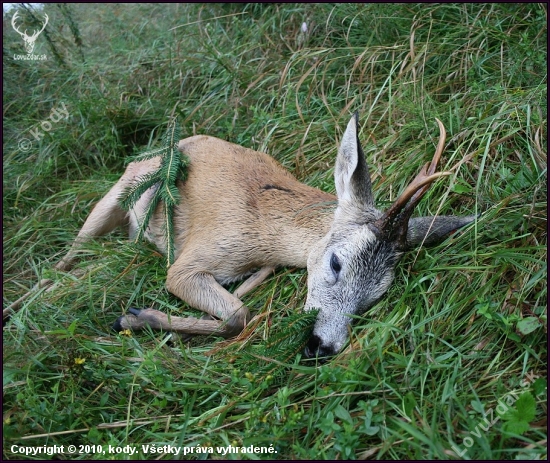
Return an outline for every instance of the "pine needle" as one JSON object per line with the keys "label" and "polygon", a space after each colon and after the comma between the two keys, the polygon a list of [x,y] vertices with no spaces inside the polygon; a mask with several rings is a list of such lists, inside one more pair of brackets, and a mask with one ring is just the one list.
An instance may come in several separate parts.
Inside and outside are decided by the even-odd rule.
{"label": "pine needle", "polygon": [[[234,359],[233,366],[243,371],[254,371],[257,378],[264,378],[268,376],[278,377],[286,371],[287,365],[295,359],[297,354],[303,351],[311,335],[318,311],[313,309],[312,311],[295,313],[282,319],[270,332],[269,338],[263,340],[259,343],[247,344],[239,351],[239,357]],[[228,356],[234,357],[235,346],[231,344],[224,348]]]}

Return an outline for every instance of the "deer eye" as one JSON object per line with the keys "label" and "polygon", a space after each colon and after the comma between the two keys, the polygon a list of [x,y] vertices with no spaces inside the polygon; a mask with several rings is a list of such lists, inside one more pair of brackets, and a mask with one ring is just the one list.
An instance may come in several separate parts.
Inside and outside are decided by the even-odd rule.
{"label": "deer eye", "polygon": [[332,254],[331,258],[330,259],[330,265],[335,277],[338,277],[339,274],[341,269],[341,264],[338,258],[335,254]]}

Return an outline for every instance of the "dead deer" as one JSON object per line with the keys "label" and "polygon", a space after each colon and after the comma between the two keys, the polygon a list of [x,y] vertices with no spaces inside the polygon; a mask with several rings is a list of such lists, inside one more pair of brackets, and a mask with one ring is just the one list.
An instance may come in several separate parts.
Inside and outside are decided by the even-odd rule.
{"label": "dead deer", "polygon": [[[140,329],[146,327],[188,334],[215,334],[228,337],[238,334],[250,319],[249,310],[239,298],[259,285],[279,266],[304,268],[308,269],[308,293],[304,310],[319,309],[312,336],[305,351],[306,357],[329,356],[339,352],[347,339],[352,315],[360,315],[382,298],[394,278],[394,268],[405,251],[421,244],[429,245],[440,241],[449,233],[472,222],[476,216],[459,217],[449,216],[410,218],[413,210],[432,183],[449,172],[435,173],[445,142],[445,129],[439,119],[440,139],[434,156],[388,210],[383,212],[375,208],[370,176],[358,137],[358,114],[350,120],[343,136],[336,160],[335,175],[336,196],[300,183],[272,157],[210,136],[200,135],[180,140],[178,148],[190,158],[187,181],[178,183],[182,198],[175,212],[175,261],[167,272],[166,288],[189,305],[211,315],[214,319],[169,316],[155,309],[132,310],[117,320],[117,329]],[[130,235],[135,234],[153,189],[148,190],[128,214],[120,207],[119,199],[125,189],[158,166],[159,158],[129,164],[123,176],[91,212],[69,252],[56,266],[59,270],[69,270],[82,244],[124,225],[129,226]],[[152,218],[145,236],[162,251],[166,249],[162,228],[162,213],[159,208]],[[245,279],[244,283],[232,294],[222,286]]]}

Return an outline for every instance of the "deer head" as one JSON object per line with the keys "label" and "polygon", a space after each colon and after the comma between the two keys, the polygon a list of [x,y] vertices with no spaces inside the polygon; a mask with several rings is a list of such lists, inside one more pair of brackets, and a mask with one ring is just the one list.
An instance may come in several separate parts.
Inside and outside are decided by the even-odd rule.
{"label": "deer head", "polygon": [[387,291],[394,278],[394,268],[404,252],[422,243],[430,245],[439,241],[452,231],[473,221],[476,216],[462,217],[445,216],[410,218],[414,208],[432,183],[449,172],[435,173],[437,165],[445,144],[445,130],[442,123],[436,119],[440,130],[440,138],[433,160],[424,166],[417,176],[387,211],[383,212],[375,208],[371,187],[371,179],[358,137],[358,114],[349,123],[342,139],[335,166],[335,181],[338,203],[331,228],[327,234],[310,253],[307,264],[308,274],[308,292],[305,310],[319,309],[313,333],[304,352],[307,357],[322,357],[337,354],[347,340],[351,316],[360,315],[375,304]]}
{"label": "deer head", "polygon": [[47,14],[45,14],[45,20],[42,27],[39,31],[34,31],[31,36],[27,35],[27,31],[21,32],[16,25],[16,20],[18,16],[18,12],[16,11],[12,18],[11,22],[13,29],[23,37],[25,50],[29,55],[33,52],[36,40],[39,35],[45,28],[47,24],[49,19]]}

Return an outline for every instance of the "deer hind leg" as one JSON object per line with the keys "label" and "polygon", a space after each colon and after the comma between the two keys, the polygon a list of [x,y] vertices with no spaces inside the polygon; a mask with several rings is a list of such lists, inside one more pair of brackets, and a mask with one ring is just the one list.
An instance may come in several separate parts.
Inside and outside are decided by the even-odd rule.
{"label": "deer hind leg", "polygon": [[[118,203],[118,199],[124,188],[119,181],[93,209],[79,233],[68,253],[55,266],[56,270],[66,271],[70,269],[73,262],[79,249],[85,242],[108,233],[117,227],[127,223],[126,212],[122,210]],[[48,288],[47,291],[52,290],[53,281],[49,279],[43,279],[38,283],[23,296],[3,310],[3,320],[4,320],[22,307],[24,301],[41,289]]]}
{"label": "deer hind leg", "polygon": [[127,214],[119,205],[119,198],[124,188],[120,180],[94,208],[88,217],[69,251],[61,261],[56,264],[55,268],[59,270],[65,271],[70,269],[74,261],[79,250],[83,244],[94,238],[102,236],[112,231],[116,228],[128,223]]}
{"label": "deer hind leg", "polygon": [[187,269],[187,263],[197,261],[188,253],[183,253],[169,270],[166,283],[167,289],[172,293],[193,307],[217,318],[213,320],[198,319],[191,317],[181,317],[169,316],[155,309],[132,310],[130,314],[120,317],[114,325],[115,330],[128,329],[142,329],[147,326],[156,329],[180,333],[205,335],[214,334],[226,337],[234,336],[241,332],[250,319],[250,314],[248,309],[241,300],[230,293],[218,283],[210,273]]}

